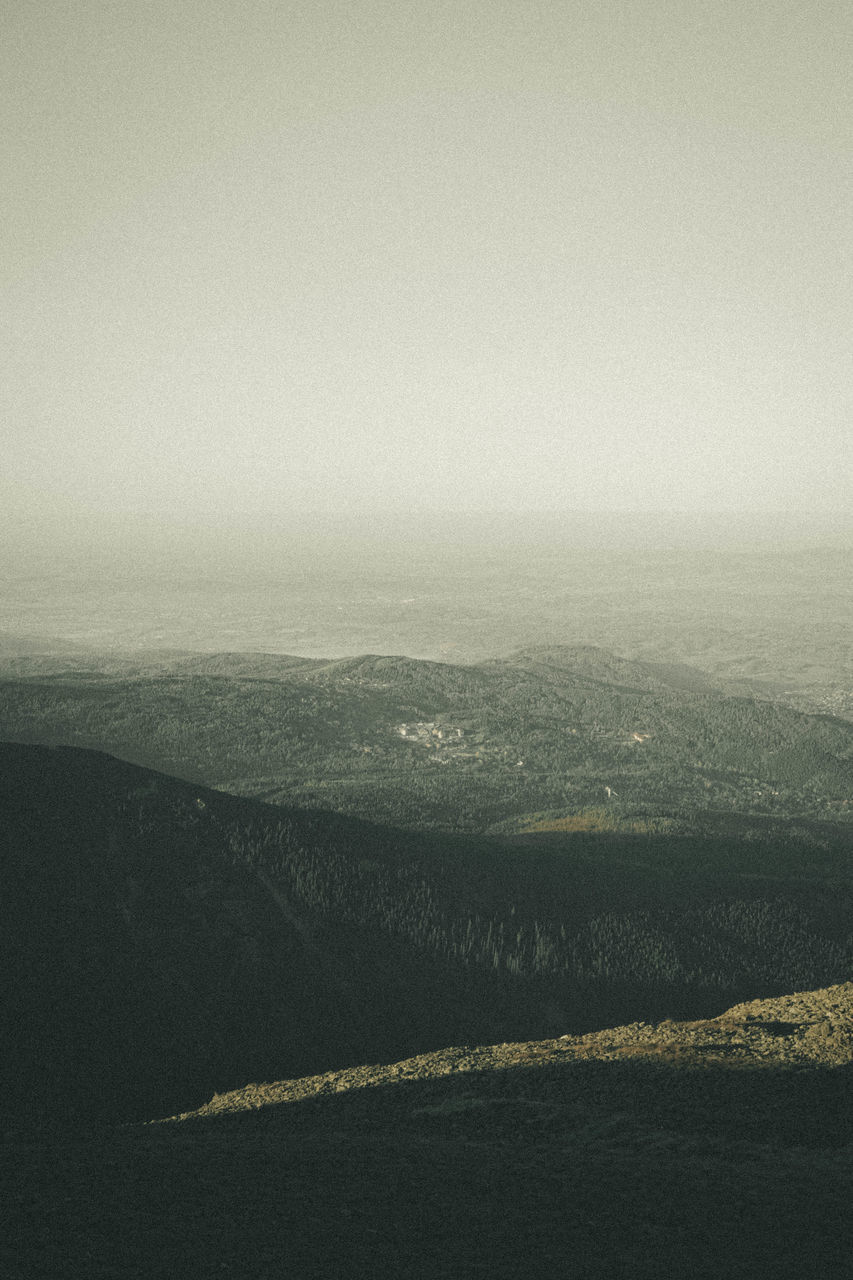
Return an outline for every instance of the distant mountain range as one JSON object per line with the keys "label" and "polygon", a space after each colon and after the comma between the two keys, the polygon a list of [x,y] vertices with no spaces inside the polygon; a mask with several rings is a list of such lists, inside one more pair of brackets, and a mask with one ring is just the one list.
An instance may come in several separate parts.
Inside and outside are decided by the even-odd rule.
{"label": "distant mountain range", "polygon": [[840,718],[804,714],[739,685],[718,684],[685,666],[629,661],[588,645],[525,649],[505,659],[464,666],[376,655],[327,661],[266,654],[83,656],[19,655],[0,665],[11,677],[0,682],[0,731],[7,739],[91,747],[210,786],[274,801],[335,810],[415,829],[474,831],[513,829],[606,806],[610,821],[685,821],[706,810],[849,821],[853,723]]}

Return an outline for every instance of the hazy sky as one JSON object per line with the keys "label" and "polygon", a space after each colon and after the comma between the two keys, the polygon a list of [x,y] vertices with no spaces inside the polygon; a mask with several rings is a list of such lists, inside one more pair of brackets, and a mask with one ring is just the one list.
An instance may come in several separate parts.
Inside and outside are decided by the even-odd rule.
{"label": "hazy sky", "polygon": [[842,508],[851,502],[851,354],[853,5],[844,0],[5,0],[0,47],[5,156],[0,183],[4,320],[2,499],[8,518],[28,512],[69,519],[74,510],[222,520],[311,509]]}

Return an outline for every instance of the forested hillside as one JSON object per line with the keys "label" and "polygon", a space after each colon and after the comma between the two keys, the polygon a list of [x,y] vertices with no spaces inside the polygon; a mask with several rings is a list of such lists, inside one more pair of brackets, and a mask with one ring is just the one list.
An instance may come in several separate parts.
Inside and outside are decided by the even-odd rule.
{"label": "forested hillside", "polygon": [[707,822],[692,835],[561,832],[501,839],[414,833],[327,813],[272,806],[194,786],[91,752],[3,744],[0,754],[3,903],[4,1108],[29,1114],[149,1114],[194,1104],[215,1090],[350,1063],[387,1059],[449,1044],[555,1035],[637,1018],[709,1015],[734,999],[837,982],[850,971],[850,868],[843,833],[831,824],[803,824],[786,832],[770,820]]}
{"label": "forested hillside", "polygon": [[0,683],[0,731],[11,740],[90,746],[218,788],[275,801],[332,809],[413,828],[478,831],[569,817],[605,805],[612,826],[639,819],[677,821],[703,810],[846,819],[848,811],[853,728],[849,721],[801,713],[763,698],[733,694],[688,667],[626,661],[592,647],[550,647],[471,666],[372,656],[328,661],[248,654],[147,658],[122,674],[75,670]]}
{"label": "forested hillside", "polygon": [[474,831],[581,813],[606,803],[613,824],[632,818],[683,818],[699,809],[836,818],[847,816],[853,727],[848,721],[799,713],[764,699],[730,695],[688,668],[634,663],[593,648],[547,648],[469,667],[399,658],[368,657],[325,661],[239,653],[158,660],[155,671],[145,664],[122,676],[75,671],[0,684],[0,727],[7,739],[92,746],[223,790],[359,815],[409,827]]}

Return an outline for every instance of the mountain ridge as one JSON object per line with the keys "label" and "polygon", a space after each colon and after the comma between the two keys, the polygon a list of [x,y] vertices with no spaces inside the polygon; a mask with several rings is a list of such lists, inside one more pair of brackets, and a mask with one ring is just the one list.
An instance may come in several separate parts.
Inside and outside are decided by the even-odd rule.
{"label": "mountain ridge", "polygon": [[851,983],[766,1001],[748,1002],[701,1023],[633,1024],[563,1041],[449,1049],[416,1059],[268,1086],[248,1085],[189,1115],[73,1133],[57,1130],[0,1140],[0,1191],[5,1205],[0,1264],[15,1279],[160,1280],[228,1275],[238,1280],[320,1280],[331,1275],[408,1277],[412,1280],[507,1280],[541,1272],[570,1280],[660,1280],[662,1274],[675,1280],[841,1280],[849,1274],[853,1172],[850,1123]]}
{"label": "mountain ridge", "polygon": [[436,1079],[523,1067],[570,1066],[575,1062],[632,1060],[636,1063],[649,1061],[682,1070],[723,1066],[729,1069],[836,1068],[853,1064],[853,981],[825,988],[778,997],[741,1002],[713,1018],[688,1021],[639,1022],[577,1035],[565,1034],[555,1039],[486,1046],[456,1046],[385,1065],[360,1066],[300,1079],[250,1085],[215,1097],[201,1107],[156,1122],[163,1125],[273,1107],[299,1100],[411,1080]]}
{"label": "mountain ridge", "polygon": [[327,660],[245,654],[198,656],[117,671],[41,671],[0,681],[0,724],[5,738],[93,747],[223,790],[382,820],[397,826],[482,831],[510,821],[571,814],[606,802],[617,817],[675,816],[705,808],[849,819],[849,763],[853,756],[853,725],[843,718],[809,714],[685,675],[627,660],[590,646],[539,646],[511,658],[466,666],[379,655]]}

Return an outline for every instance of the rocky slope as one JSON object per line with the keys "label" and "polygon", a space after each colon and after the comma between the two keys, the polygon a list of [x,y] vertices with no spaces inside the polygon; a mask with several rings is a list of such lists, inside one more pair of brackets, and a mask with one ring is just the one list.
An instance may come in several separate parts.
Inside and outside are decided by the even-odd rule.
{"label": "rocky slope", "polygon": [[615,1062],[628,1060],[687,1068],[746,1068],[837,1067],[853,1063],[853,981],[821,990],[738,1004],[714,1019],[683,1022],[635,1023],[578,1036],[569,1034],[553,1040],[477,1047],[450,1048],[389,1065],[363,1066],[297,1080],[253,1085],[215,1097],[202,1108],[176,1116],[173,1120],[216,1116],[362,1088],[381,1086],[409,1080],[430,1080],[524,1067],[569,1066],[582,1061]]}
{"label": "rocky slope", "polygon": [[635,1024],[585,1035],[531,1043],[455,1048],[384,1066],[369,1066],[276,1084],[248,1086],[170,1121],[89,1132],[10,1138],[4,1146],[2,1274],[22,1280],[43,1276],[127,1280],[222,1276],[258,1280],[372,1276],[507,1280],[540,1275],[586,1280],[721,1280],[837,1280],[848,1274],[850,1247],[851,1141],[849,1091],[853,1053],[853,983],[827,989],[738,1005],[715,1018],[692,1023]]}

